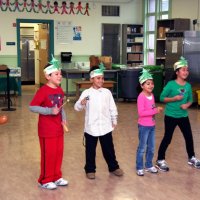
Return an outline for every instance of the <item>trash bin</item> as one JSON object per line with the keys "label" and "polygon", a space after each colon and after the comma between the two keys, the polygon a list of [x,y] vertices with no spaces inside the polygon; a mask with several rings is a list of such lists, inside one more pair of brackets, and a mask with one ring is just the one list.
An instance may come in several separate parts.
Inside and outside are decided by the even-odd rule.
{"label": "trash bin", "polygon": [[138,93],[139,82],[139,78],[141,70],[141,68],[137,68],[139,69],[129,69],[121,70],[119,73],[119,97],[125,99],[129,99],[129,100],[133,99],[137,99]]}
{"label": "trash bin", "polygon": [[200,106],[200,90],[198,90],[196,91],[197,95],[197,98],[198,106]]}
{"label": "trash bin", "polygon": [[161,92],[162,92],[163,88],[164,81],[163,76],[163,67],[158,65],[144,65],[146,66],[142,66],[146,69],[148,69],[151,74],[152,74],[154,82],[154,88],[153,93],[156,101],[159,101]]}

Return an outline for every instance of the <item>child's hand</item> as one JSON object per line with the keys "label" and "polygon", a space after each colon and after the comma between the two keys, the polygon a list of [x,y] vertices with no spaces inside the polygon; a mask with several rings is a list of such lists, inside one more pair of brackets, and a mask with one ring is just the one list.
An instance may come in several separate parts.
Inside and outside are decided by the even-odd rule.
{"label": "child's hand", "polygon": [[67,120],[63,120],[61,123],[63,124],[61,125],[68,125],[68,124]]}
{"label": "child's hand", "polygon": [[181,95],[177,95],[173,97],[174,101],[178,101],[183,99],[183,96]]}
{"label": "child's hand", "polygon": [[68,133],[69,132],[68,125],[67,121],[65,120],[62,121],[62,125],[63,127],[65,132]]}
{"label": "child's hand", "polygon": [[86,97],[81,101],[81,105],[86,105],[87,101],[89,100],[88,97]]}
{"label": "child's hand", "polygon": [[60,108],[57,107],[57,104],[56,106],[52,108],[52,113],[53,115],[57,115],[60,111]]}
{"label": "child's hand", "polygon": [[189,107],[188,104],[182,104],[180,107],[184,110],[185,110]]}
{"label": "child's hand", "polygon": [[112,124],[113,129],[115,129],[117,125],[116,124]]}
{"label": "child's hand", "polygon": [[161,107],[157,107],[158,114],[159,113],[163,111],[163,108]]}

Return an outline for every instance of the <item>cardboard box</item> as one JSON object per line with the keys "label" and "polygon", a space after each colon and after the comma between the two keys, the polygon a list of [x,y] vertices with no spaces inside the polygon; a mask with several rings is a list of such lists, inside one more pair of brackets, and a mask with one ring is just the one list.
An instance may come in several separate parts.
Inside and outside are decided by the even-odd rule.
{"label": "cardboard box", "polygon": [[139,61],[140,59],[140,54],[129,54],[128,56],[128,60],[133,61]]}
{"label": "cardboard box", "polygon": [[143,43],[143,37],[135,37],[135,42],[139,42]]}
{"label": "cardboard box", "polygon": [[165,38],[166,37],[165,32],[165,27],[159,27],[158,30],[158,38]]}
{"label": "cardboard box", "polygon": [[143,50],[141,45],[135,45],[135,52],[141,52]]}
{"label": "cardboard box", "polygon": [[110,56],[100,56],[99,59],[99,61],[103,63],[106,69],[112,69],[112,57]]}

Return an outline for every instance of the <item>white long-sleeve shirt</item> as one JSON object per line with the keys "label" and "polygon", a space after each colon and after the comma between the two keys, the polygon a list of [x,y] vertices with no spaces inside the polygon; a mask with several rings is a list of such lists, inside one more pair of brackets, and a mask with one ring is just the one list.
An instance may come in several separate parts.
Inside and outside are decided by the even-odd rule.
{"label": "white long-sleeve shirt", "polygon": [[[84,131],[93,136],[101,136],[106,134],[112,131],[113,129],[113,124],[117,125],[117,116],[118,114],[116,105],[113,98],[112,94],[109,90],[105,88],[95,89],[92,86],[91,88],[84,90],[81,95],[78,101],[75,103],[74,108],[76,111],[80,111],[84,109],[85,109],[85,124]],[[89,96],[89,101],[88,99],[86,105],[82,105],[81,102],[86,96]]]}

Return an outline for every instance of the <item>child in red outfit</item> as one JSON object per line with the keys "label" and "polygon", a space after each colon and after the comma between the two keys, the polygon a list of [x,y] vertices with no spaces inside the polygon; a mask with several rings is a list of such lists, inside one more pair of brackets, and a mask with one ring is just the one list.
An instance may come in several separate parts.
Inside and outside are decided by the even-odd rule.
{"label": "child in red outfit", "polygon": [[47,79],[47,83],[40,88],[35,95],[30,104],[29,108],[32,112],[39,113],[38,132],[40,144],[41,152],[41,173],[38,182],[42,188],[51,189],[55,189],[59,186],[64,186],[68,184],[68,181],[63,179],[62,176],[61,167],[63,158],[64,140],[64,136],[63,125],[66,125],[66,116],[63,108],[62,107],[64,97],[64,93],[61,87],[59,86],[62,80],[61,69],[57,60],[53,58],[51,62],[47,66],[44,70],[45,78]]}

